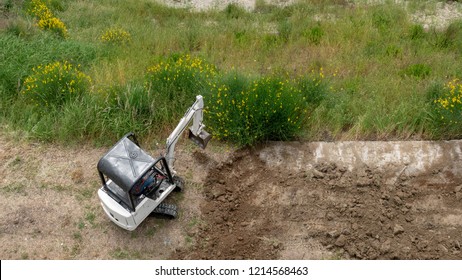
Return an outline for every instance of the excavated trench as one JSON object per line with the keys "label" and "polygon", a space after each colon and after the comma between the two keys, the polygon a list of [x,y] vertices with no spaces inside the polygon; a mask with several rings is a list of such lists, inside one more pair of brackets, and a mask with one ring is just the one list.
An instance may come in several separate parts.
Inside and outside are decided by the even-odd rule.
{"label": "excavated trench", "polygon": [[273,143],[258,149],[237,151],[224,163],[208,162],[206,154],[201,154],[201,163],[214,166],[209,172],[203,190],[204,200],[200,206],[202,222],[195,232],[191,233],[195,240],[194,246],[177,250],[171,258],[192,259],[326,259],[337,258],[360,259],[461,259],[462,227],[462,141],[425,142],[349,142],[327,143]]}

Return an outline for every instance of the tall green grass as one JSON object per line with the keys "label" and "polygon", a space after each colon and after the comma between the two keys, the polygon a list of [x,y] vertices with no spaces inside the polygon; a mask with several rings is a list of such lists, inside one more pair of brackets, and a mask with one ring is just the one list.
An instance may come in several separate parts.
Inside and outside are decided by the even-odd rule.
{"label": "tall green grass", "polygon": [[98,52],[96,48],[92,45],[84,42],[76,41],[63,41],[58,39],[51,35],[43,33],[31,38],[23,38],[8,34],[3,33],[0,37],[0,85],[5,88],[7,94],[14,94],[18,89],[18,82],[21,87],[21,82],[24,77],[31,73],[33,67],[40,64],[44,64],[58,60],[65,61],[77,62],[88,66],[90,62],[96,59]]}
{"label": "tall green grass", "polygon": [[[69,37],[65,40],[50,35],[34,27],[34,20],[20,7],[21,1],[12,1],[17,13],[0,34],[0,114],[2,122],[9,123],[35,137],[48,140],[71,141],[90,140],[109,143],[131,129],[145,136],[159,135],[163,138],[176,123],[178,118],[199,93],[206,96],[206,106],[215,92],[210,84],[220,82],[230,86],[223,77],[236,73],[248,79],[247,84],[270,77],[279,80],[297,80],[292,85],[296,92],[302,91],[306,101],[304,105],[305,115],[299,131],[292,136],[307,140],[364,139],[414,139],[453,138],[462,136],[460,124],[448,129],[442,124],[437,123],[429,92],[435,87],[442,86],[462,73],[461,53],[462,23],[455,22],[442,30],[431,28],[427,30],[413,21],[409,14],[436,7],[436,2],[409,1],[407,7],[387,1],[383,4],[369,5],[363,1],[353,7],[342,0],[322,1],[300,1],[291,6],[279,7],[258,0],[255,11],[247,11],[233,4],[221,11],[215,10],[200,12],[170,8],[149,0],[117,1],[75,1],[55,0],[47,2],[53,13],[63,21],[68,29]],[[82,69],[94,82],[85,97],[52,109],[47,113],[40,113],[18,96],[25,79],[36,65],[66,60],[82,65]],[[172,76],[174,72],[153,73],[147,70],[161,63],[175,63],[178,54],[187,54],[215,66],[219,76],[189,76],[183,79],[184,84],[166,83],[161,78]],[[100,40],[106,30],[123,30],[130,34],[130,40],[120,44],[108,44]],[[312,77],[319,75],[320,68],[324,77],[318,86]]]}

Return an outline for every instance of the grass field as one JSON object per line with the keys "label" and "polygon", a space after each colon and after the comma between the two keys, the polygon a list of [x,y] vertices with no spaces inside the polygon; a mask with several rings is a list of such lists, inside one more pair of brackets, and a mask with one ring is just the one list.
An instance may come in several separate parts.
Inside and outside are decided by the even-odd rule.
{"label": "grass field", "polygon": [[[134,131],[146,138],[163,139],[174,126],[198,93],[204,95],[207,107],[206,124],[223,139],[244,146],[267,140],[275,140],[436,139],[449,139],[462,137],[462,87],[459,81],[462,71],[462,20],[455,20],[442,27],[423,26],[415,21],[415,15],[431,14],[444,4],[439,1],[407,1],[407,5],[391,1],[369,4],[364,1],[299,1],[287,7],[279,7],[258,0],[252,12],[231,4],[223,10],[196,11],[168,7],[151,0],[113,1],[104,0],[98,1],[42,0],[53,17],[64,24],[67,32],[64,37],[61,25],[40,25],[40,17],[29,8],[38,0],[2,0],[0,29],[0,121],[5,129],[24,131],[24,136],[50,141],[69,143],[88,141],[98,144],[110,143],[128,131]],[[50,82],[51,74],[38,72],[38,67],[66,61],[78,72],[55,72],[68,82]],[[217,96],[220,88],[231,89],[225,105],[219,104]],[[289,111],[275,108],[277,98],[284,100],[281,104],[294,104]],[[242,110],[236,104],[239,95],[251,97]],[[91,79],[87,86],[76,81],[79,72]],[[235,110],[238,114],[229,113],[225,119],[219,121],[218,113]],[[37,96],[49,95],[46,103],[37,102]],[[460,12],[460,4],[451,4],[455,12]],[[254,115],[261,117],[238,118],[239,115]],[[259,98],[252,94],[252,89],[261,92]],[[269,81],[265,86],[260,82]],[[215,104],[223,105],[214,109]]]}

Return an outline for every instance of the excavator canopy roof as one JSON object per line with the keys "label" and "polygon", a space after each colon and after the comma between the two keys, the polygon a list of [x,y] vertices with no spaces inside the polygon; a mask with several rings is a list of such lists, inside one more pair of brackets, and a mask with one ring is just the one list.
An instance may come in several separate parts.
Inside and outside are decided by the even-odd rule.
{"label": "excavator canopy roof", "polygon": [[136,144],[136,138],[133,142],[129,137],[133,135],[128,134],[110,149],[109,152],[100,159],[97,166],[98,170],[104,174],[126,192],[129,192],[132,187],[153,164],[156,161]]}

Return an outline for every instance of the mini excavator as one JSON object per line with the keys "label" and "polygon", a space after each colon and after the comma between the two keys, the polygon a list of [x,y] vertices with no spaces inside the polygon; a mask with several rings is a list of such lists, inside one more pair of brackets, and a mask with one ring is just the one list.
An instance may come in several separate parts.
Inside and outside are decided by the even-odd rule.
{"label": "mini excavator", "polygon": [[203,110],[204,106],[203,97],[198,95],[195,102],[187,111],[166,141],[166,155],[154,158],[141,148],[134,133],[128,133],[121,139],[98,161],[97,168],[103,186],[97,191],[102,207],[110,220],[120,227],[130,231],[135,230],[148,216],[161,215],[170,218],[177,218],[177,205],[165,203],[164,200],[174,191],[182,191],[184,186],[184,180],[177,175],[173,167],[175,146],[179,138],[192,120],[188,136],[195,144],[204,149],[212,136],[205,131],[203,123]]}

